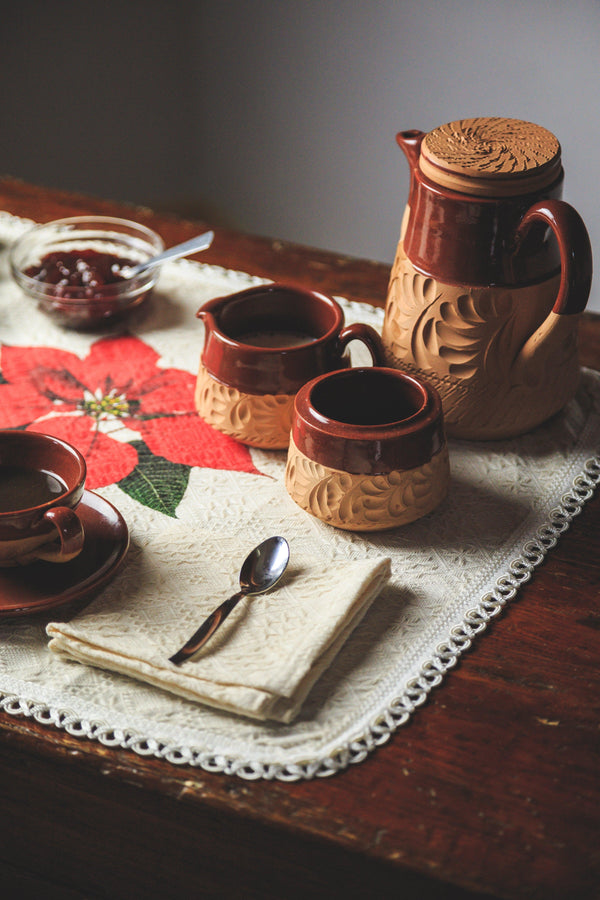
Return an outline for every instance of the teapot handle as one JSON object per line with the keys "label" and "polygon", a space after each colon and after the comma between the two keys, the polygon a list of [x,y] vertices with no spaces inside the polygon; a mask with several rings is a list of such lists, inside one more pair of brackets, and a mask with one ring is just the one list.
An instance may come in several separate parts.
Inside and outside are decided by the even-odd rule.
{"label": "teapot handle", "polygon": [[546,223],[553,231],[558,241],[561,265],[559,288],[553,307],[537,330],[530,336],[521,349],[513,364],[512,376],[515,381],[538,386],[545,377],[552,358],[556,357],[557,348],[561,348],[561,353],[567,353],[571,359],[577,359],[576,336],[577,317],[585,308],[590,291],[592,274],[592,255],[589,237],[583,221],[573,207],[563,201],[551,199],[534,203],[525,214],[516,232],[517,251],[533,223],[539,221]]}
{"label": "teapot handle", "polygon": [[574,315],[583,312],[587,303],[591,287],[592,271],[592,254],[589,236],[583,220],[574,208],[562,200],[550,199],[534,203],[525,214],[516,232],[516,253],[535,222],[545,222],[552,230],[558,242],[561,265],[561,277],[557,296],[552,311],[556,315]]}

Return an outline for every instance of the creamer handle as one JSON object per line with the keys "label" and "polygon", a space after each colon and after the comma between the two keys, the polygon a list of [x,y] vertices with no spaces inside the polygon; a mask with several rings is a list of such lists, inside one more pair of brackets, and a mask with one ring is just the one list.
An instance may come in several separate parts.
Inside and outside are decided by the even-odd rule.
{"label": "creamer handle", "polygon": [[371,355],[373,366],[385,366],[385,353],[381,337],[373,327],[365,323],[352,323],[341,330],[338,337],[340,353],[340,356],[351,340],[360,340],[368,349]]}

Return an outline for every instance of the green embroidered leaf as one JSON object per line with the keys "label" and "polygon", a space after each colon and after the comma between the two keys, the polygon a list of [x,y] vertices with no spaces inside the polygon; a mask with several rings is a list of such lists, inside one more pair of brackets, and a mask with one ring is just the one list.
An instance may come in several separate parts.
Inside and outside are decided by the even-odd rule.
{"label": "green embroidered leaf", "polygon": [[152,454],[144,442],[135,440],[132,444],[138,452],[138,463],[132,472],[117,484],[128,495],[141,504],[170,516],[176,519],[176,510],[183,497],[189,481],[190,466],[171,462],[163,457]]}

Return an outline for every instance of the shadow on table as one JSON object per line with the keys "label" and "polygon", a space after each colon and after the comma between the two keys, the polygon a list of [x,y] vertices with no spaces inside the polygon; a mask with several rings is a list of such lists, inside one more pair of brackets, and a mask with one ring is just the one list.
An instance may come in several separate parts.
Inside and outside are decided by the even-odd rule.
{"label": "shadow on table", "polygon": [[483,547],[496,548],[509,541],[514,531],[522,525],[533,510],[533,506],[515,494],[511,496],[502,493],[490,484],[476,483],[460,475],[453,475],[447,496],[433,512],[414,523],[388,532],[380,532],[364,536],[371,546],[382,553],[413,547],[421,551],[427,548],[441,552],[459,550],[476,545]]}

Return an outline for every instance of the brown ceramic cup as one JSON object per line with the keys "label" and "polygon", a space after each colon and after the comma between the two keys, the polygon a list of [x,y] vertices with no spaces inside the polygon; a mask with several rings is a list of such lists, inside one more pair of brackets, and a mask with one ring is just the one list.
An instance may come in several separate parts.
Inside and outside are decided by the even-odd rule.
{"label": "brown ceramic cup", "polygon": [[409,523],[432,511],[446,495],[449,479],[449,465],[440,396],[432,386],[396,369],[373,367],[338,371],[318,377],[301,388],[296,397],[286,473],[286,487],[292,499],[308,512],[331,525],[351,531],[383,530]]}
{"label": "brown ceramic cup", "polygon": [[345,349],[352,340],[359,340],[367,346],[374,364],[383,363],[383,347],[379,335],[371,326],[360,323],[345,325],[343,310],[334,299],[318,292],[280,284],[268,284],[209,301],[197,312],[205,326],[205,339],[196,388],[196,408],[203,419],[220,431],[248,445],[268,449],[284,449],[288,447],[295,394],[306,382],[318,375],[350,366],[350,358]]}
{"label": "brown ceramic cup", "polygon": [[0,432],[0,567],[24,565],[37,560],[59,563],[68,562],[78,555],[83,548],[84,531],[76,510],[83,493],[86,475],[86,465],[83,457],[74,447],[54,437],[40,433],[6,430]]}

